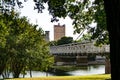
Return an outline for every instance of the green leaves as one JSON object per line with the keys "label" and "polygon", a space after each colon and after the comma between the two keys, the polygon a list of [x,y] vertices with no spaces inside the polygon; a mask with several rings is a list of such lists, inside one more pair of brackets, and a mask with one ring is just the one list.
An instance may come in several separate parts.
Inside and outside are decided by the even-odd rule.
{"label": "green leaves", "polygon": [[65,4],[65,0],[49,0],[48,3],[49,9],[48,7],[49,13],[54,17],[52,18],[57,17],[66,17],[66,13]]}
{"label": "green leaves", "polygon": [[[109,40],[108,35],[106,24],[106,15],[104,11],[103,1],[101,0],[89,1],[91,0],[85,0],[83,1],[84,2],[80,1],[77,3],[74,2],[74,4],[72,3],[67,4],[69,5],[68,10],[69,12],[68,13],[71,19],[73,19],[73,25],[75,30],[74,33],[81,33],[82,31],[87,29],[89,33],[91,33],[92,34],[91,39],[97,39],[97,43],[102,44],[106,44],[104,43],[108,44],[109,43],[108,38]],[[96,26],[90,25],[93,23],[97,23],[97,25]],[[79,9],[78,10],[76,6],[78,6]],[[94,27],[94,31],[93,29]],[[74,11],[75,10],[77,11]]]}
{"label": "green leaves", "polygon": [[[41,28],[37,29],[36,30],[37,26],[35,25],[30,24],[26,18],[25,17],[19,18],[19,16],[18,15],[8,14],[10,15],[4,14],[2,14],[0,20],[0,33],[1,31],[0,38],[0,57],[2,57],[1,60],[2,58],[0,65],[0,74],[8,67],[11,67],[9,68],[12,72],[14,77],[19,77],[19,75],[23,69],[25,70],[27,66],[27,71],[29,68],[29,70],[33,69],[32,66],[32,65],[36,65],[34,67],[38,68],[40,70],[39,68],[42,67],[43,67],[43,70],[47,68],[48,66],[47,62],[48,63],[54,63],[49,61],[49,58],[51,58],[51,55],[49,53],[49,49],[47,43],[44,38],[44,33],[42,29]],[[3,70],[2,66],[2,64],[4,64],[7,65],[6,68],[5,66]],[[44,63],[45,61],[46,65],[40,65]],[[7,55],[6,57],[3,55]],[[53,64],[48,64],[51,65]],[[6,24],[7,23],[9,24]]]}
{"label": "green leaves", "polygon": [[89,34],[84,34],[78,41],[78,42],[87,41],[85,40],[90,41],[91,40],[91,36],[93,35]]}
{"label": "green leaves", "polygon": [[71,43],[73,42],[73,38],[71,37],[63,37],[57,41],[57,45],[61,45]]}

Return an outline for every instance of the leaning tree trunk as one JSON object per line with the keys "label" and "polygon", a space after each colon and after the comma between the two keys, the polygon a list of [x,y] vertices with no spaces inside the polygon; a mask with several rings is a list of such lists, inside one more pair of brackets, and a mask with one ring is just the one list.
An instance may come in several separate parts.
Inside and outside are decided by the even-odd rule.
{"label": "leaning tree trunk", "polygon": [[24,66],[24,62],[22,60],[20,61],[16,59],[14,59],[16,60],[12,62],[11,69],[13,73],[13,77],[15,78],[19,78],[19,76]]}
{"label": "leaning tree trunk", "polygon": [[[2,61],[1,59],[0,66],[0,74],[1,76],[6,66],[6,64],[2,62]],[[2,64],[1,65],[1,63],[2,63]]]}
{"label": "leaning tree trunk", "polygon": [[104,4],[107,18],[107,28],[109,32],[110,47],[110,55],[111,69],[111,79],[114,80],[120,80],[120,0],[104,0]]}
{"label": "leaning tree trunk", "polygon": [[20,66],[22,65],[18,63],[14,63],[12,66],[13,77],[15,78],[19,78],[19,76],[21,72],[23,67]]}

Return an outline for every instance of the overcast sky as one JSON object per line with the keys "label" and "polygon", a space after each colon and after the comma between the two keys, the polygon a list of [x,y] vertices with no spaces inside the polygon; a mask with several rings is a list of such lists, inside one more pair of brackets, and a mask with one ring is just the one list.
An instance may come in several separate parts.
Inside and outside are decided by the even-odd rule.
{"label": "overcast sky", "polygon": [[[66,36],[68,36],[69,38],[69,36],[74,38],[75,40],[78,36],[78,33],[77,35],[73,35],[73,32],[74,30],[72,26],[72,20],[68,17],[65,19],[60,19],[60,21],[59,22],[55,22],[51,23],[50,20],[51,22],[51,16],[50,16],[48,11],[47,10],[46,8],[43,12],[44,13],[37,13],[37,10],[34,10],[34,2],[31,1],[33,0],[28,0],[27,2],[23,3],[23,7],[24,6],[21,10],[20,8],[21,14],[21,16],[26,16],[29,20],[30,22],[34,24],[38,24],[40,28],[41,27],[44,31],[50,31],[50,40],[54,40],[54,36],[52,35],[54,35],[53,30],[53,26],[58,24],[59,23],[61,24],[59,25],[64,25],[65,23],[66,29]],[[47,8],[47,5],[46,6]]]}

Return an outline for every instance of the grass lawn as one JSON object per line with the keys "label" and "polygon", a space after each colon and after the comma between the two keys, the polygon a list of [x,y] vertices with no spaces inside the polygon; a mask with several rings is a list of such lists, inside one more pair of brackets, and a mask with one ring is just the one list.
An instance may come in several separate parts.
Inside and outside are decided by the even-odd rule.
{"label": "grass lawn", "polygon": [[110,74],[102,74],[104,75],[99,74],[101,75],[95,75],[81,76],[56,76],[42,77],[28,78],[19,78],[9,79],[5,79],[8,80],[110,80]]}

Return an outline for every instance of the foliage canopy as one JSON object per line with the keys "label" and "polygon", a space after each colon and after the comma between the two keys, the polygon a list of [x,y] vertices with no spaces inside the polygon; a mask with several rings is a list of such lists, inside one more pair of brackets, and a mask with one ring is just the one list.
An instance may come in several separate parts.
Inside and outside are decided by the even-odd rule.
{"label": "foliage canopy", "polygon": [[[38,13],[41,13],[44,8],[45,10],[44,3],[47,3],[48,4],[48,8],[49,14],[50,14],[54,17],[51,20],[51,22],[55,21],[59,21],[59,19],[57,19],[63,17],[64,19],[67,15],[68,16],[73,20],[73,23],[72,23],[75,30],[74,33],[80,33],[85,30],[88,30],[88,33],[91,33],[92,36],[91,39],[95,39],[97,40],[97,44],[109,44],[108,32],[106,26],[106,15],[104,9],[104,4],[103,0],[34,0],[35,4],[34,9],[38,10]],[[5,4],[5,3],[9,6],[11,6],[11,9],[14,9],[15,6],[18,5],[20,9],[21,8],[25,6],[22,6],[22,2],[18,0],[1,0],[2,3],[0,4]],[[7,7],[6,5],[6,7],[2,6],[1,9],[3,10],[5,9],[10,10]],[[91,26],[92,23],[96,23],[96,25],[93,25]],[[24,0],[25,3],[28,0]]]}
{"label": "foliage canopy", "polygon": [[49,53],[49,49],[48,44],[45,40],[44,37],[44,33],[42,29],[41,28],[37,29],[37,25],[30,24],[26,17],[22,17],[20,18],[18,14],[16,14],[13,10],[12,12],[6,13],[1,14],[0,17],[0,36],[0,70],[0,75],[3,75],[4,78],[8,78],[10,76],[6,76],[6,72],[8,75],[11,71],[13,73],[13,77],[19,77],[20,72],[21,73],[25,73],[26,70],[30,70],[30,71],[34,69],[35,67],[38,70],[46,70],[51,66],[53,62],[53,58],[52,57]]}

